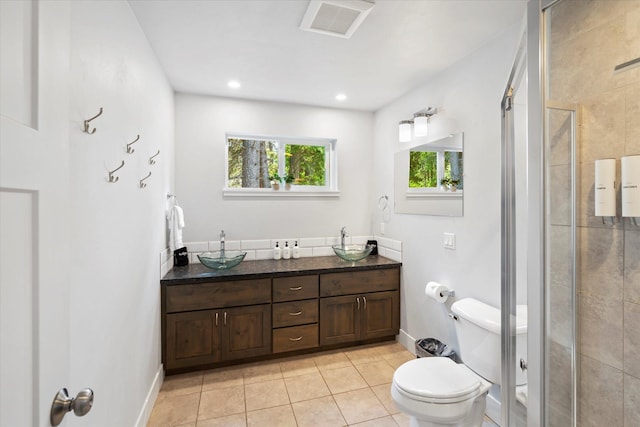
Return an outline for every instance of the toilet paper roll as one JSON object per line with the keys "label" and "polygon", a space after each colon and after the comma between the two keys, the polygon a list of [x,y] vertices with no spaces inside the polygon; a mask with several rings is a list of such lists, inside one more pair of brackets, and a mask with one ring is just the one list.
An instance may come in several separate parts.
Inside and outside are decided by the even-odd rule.
{"label": "toilet paper roll", "polygon": [[448,293],[449,289],[447,287],[436,282],[429,282],[425,288],[425,295],[436,301],[440,303],[445,303],[448,298]]}

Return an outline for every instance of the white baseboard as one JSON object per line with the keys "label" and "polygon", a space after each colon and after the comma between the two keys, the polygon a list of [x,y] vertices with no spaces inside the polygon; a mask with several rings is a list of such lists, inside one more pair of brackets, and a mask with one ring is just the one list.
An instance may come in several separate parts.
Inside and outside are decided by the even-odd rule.
{"label": "white baseboard", "polygon": [[160,364],[145,400],[137,420],[136,419],[135,427],[145,427],[149,420],[153,407],[155,403],[161,387],[164,377],[164,373],[163,366],[164,365]]}
{"label": "white baseboard", "polygon": [[403,330],[401,328],[397,337],[397,341],[402,345],[410,352],[415,355],[416,355],[415,346],[415,339]]}
{"label": "white baseboard", "polygon": [[501,402],[489,392],[486,399],[486,404],[485,415],[489,417],[496,425],[500,426],[501,414]]}

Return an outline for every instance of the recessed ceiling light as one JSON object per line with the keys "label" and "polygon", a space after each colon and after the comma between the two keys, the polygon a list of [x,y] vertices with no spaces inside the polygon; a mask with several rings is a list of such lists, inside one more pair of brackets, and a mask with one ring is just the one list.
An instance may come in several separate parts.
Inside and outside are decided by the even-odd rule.
{"label": "recessed ceiling light", "polygon": [[339,101],[343,101],[347,99],[347,96],[343,93],[338,93],[335,98]]}
{"label": "recessed ceiling light", "polygon": [[236,80],[232,80],[228,82],[228,86],[231,88],[236,89],[240,88],[241,86],[240,82]]}

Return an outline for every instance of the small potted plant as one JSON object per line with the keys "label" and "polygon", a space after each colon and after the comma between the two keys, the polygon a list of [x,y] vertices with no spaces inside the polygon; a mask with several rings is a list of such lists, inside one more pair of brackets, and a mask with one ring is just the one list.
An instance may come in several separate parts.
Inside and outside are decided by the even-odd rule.
{"label": "small potted plant", "polygon": [[453,192],[457,191],[457,187],[460,181],[455,179],[450,179],[449,182],[449,186],[452,192]]}
{"label": "small potted plant", "polygon": [[442,191],[448,191],[451,181],[450,179],[445,177],[446,178],[442,178],[440,182]]}
{"label": "small potted plant", "polygon": [[292,183],[295,181],[295,177],[292,175],[286,174],[282,179],[285,183],[285,189],[290,191]]}
{"label": "small potted plant", "polygon": [[269,178],[271,181],[271,186],[273,190],[279,190],[280,186],[280,182],[282,181],[282,177],[280,177],[276,172],[275,174],[269,177]]}

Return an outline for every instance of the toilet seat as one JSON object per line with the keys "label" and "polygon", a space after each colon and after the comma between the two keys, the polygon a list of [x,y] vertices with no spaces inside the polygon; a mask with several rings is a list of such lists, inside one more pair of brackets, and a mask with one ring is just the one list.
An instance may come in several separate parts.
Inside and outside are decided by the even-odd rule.
{"label": "toilet seat", "polygon": [[457,364],[449,358],[439,357],[429,357],[425,358],[415,359],[405,363],[396,370],[393,377],[393,383],[398,392],[410,399],[433,403],[454,403],[471,399],[486,391],[481,378],[464,365]]}

